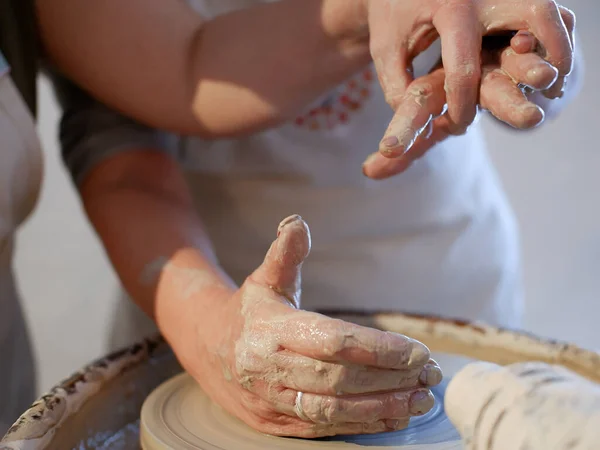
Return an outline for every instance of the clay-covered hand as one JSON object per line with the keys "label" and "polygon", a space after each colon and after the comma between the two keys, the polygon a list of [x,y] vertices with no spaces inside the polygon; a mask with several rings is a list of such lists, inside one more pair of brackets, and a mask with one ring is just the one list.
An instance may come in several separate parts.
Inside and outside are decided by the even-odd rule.
{"label": "clay-covered hand", "polygon": [[277,237],[262,264],[243,284],[241,288],[226,298],[215,299],[214,310],[207,312],[210,316],[197,331],[197,350],[194,358],[182,360],[183,365],[214,401],[255,429],[268,434],[311,438],[341,434],[374,433],[394,430],[406,427],[411,416],[422,415],[432,408],[434,400],[429,388],[442,380],[442,373],[436,362],[431,360],[428,348],[420,342],[401,335],[359,326],[298,309],[300,297],[301,267],[310,250],[310,234],[306,223],[298,216],[291,216],[280,224]]}
{"label": "clay-covered hand", "polygon": [[462,436],[466,450],[484,449],[493,450],[519,449],[538,450],[597,450],[600,440],[600,386],[560,366],[554,366],[539,362],[520,363],[504,367],[488,363],[481,362],[468,365],[454,376],[447,389],[445,400],[445,408],[449,418]]}
{"label": "clay-covered hand", "polygon": [[[482,36],[501,31],[523,30],[528,31],[539,40],[545,60],[558,69],[560,80],[569,75],[573,65],[573,48],[567,27],[556,2],[552,0],[522,0],[518,1],[490,0],[364,0],[369,27],[371,52],[383,88],[388,102],[396,112],[404,102],[413,101],[404,95],[413,81],[412,66],[413,59],[435,41],[439,34],[442,44],[442,57],[445,70],[445,88],[447,92],[448,114],[451,131],[456,134],[464,132],[475,118],[482,71],[481,58]],[[405,145],[409,142],[403,138],[404,127],[389,130],[380,144],[382,149]],[[558,94],[558,88],[549,94]]]}
{"label": "clay-covered hand", "polygon": [[[558,75],[558,70],[534,51],[538,48],[538,40],[528,32],[519,32],[509,40],[510,45],[496,48],[493,42],[503,42],[503,36],[485,38],[490,45],[485,47],[482,53],[482,76],[478,104],[481,109],[489,111],[495,118],[518,129],[529,129],[539,125],[544,120],[544,111],[528,97],[523,88],[536,92],[552,92],[558,84],[562,83]],[[408,148],[402,147],[391,148],[373,154],[364,162],[363,171],[366,176],[376,179],[384,179],[403,172],[435,145],[451,135],[451,120],[445,112],[447,98],[444,86],[446,71],[441,64],[428,74],[417,79],[410,84],[405,96],[409,101],[403,101],[389,129],[404,130],[404,141],[408,143]],[[561,8],[566,17],[571,17],[568,10]]]}

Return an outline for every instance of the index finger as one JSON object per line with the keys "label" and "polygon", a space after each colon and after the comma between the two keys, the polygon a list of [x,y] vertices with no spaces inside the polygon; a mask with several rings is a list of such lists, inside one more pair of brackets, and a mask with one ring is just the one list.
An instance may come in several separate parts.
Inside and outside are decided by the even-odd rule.
{"label": "index finger", "polygon": [[531,18],[529,18],[530,30],[538,40],[543,48],[545,55],[541,55],[558,70],[560,76],[567,76],[572,71],[573,65],[573,46],[571,42],[570,35],[561,15],[559,8],[555,2],[551,0],[543,0],[538,7],[530,9]]}
{"label": "index finger", "polygon": [[481,57],[482,31],[477,15],[477,11],[470,1],[453,1],[440,8],[433,17],[433,24],[441,37],[443,66],[446,74],[445,88],[448,108],[447,113],[450,120],[450,130],[455,134],[463,133],[476,117],[481,71]]}
{"label": "index finger", "polygon": [[448,107],[447,115],[450,120],[450,129],[453,134],[460,134],[465,132],[467,128],[473,121],[477,113],[477,102],[479,95],[479,82],[481,78],[481,45],[482,33],[477,16],[477,12],[471,2],[456,1],[448,3],[439,9],[433,18],[433,24],[439,33],[442,43],[442,59],[446,76],[445,90]]}
{"label": "index finger", "polygon": [[[559,7],[561,18],[568,33],[570,44],[571,42],[571,54],[574,55],[575,47],[575,16],[573,12],[563,7]],[[562,96],[564,89],[567,76],[561,75],[550,89],[543,92],[544,96],[550,99],[558,98]],[[573,66],[573,62],[571,66]]]}
{"label": "index finger", "polygon": [[280,345],[289,350],[321,361],[345,362],[355,364],[390,369],[410,369],[424,366],[430,359],[430,350],[420,342],[403,335],[378,330],[357,325],[337,319],[333,319],[314,313],[300,313],[295,320],[288,322],[284,335],[281,340]]}

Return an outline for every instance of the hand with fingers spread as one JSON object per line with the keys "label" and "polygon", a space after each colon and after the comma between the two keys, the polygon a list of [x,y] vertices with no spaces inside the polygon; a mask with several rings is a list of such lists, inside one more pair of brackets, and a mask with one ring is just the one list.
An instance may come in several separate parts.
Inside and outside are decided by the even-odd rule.
{"label": "hand with fingers spread", "polygon": [[[478,103],[478,107],[489,112],[497,119],[517,129],[529,129],[540,125],[544,118],[544,110],[533,101],[525,91],[538,92],[547,95],[556,89],[557,84],[564,86],[557,69],[535,52],[538,47],[538,41],[531,33],[520,31],[507,40],[503,36],[484,38],[484,47],[482,51],[482,73]],[[441,63],[428,74],[417,79],[410,84],[404,97],[412,101],[403,101],[396,112],[396,116],[388,128],[388,133],[403,127],[405,131],[402,140],[408,145],[374,153],[365,162],[363,169],[365,175],[377,179],[383,179],[403,172],[435,145],[452,134],[451,119],[445,114],[447,98],[444,86],[446,72]]]}
{"label": "hand with fingers spread", "polygon": [[[482,36],[500,31],[525,30],[531,32],[538,40],[545,60],[558,69],[559,78],[547,95],[559,96],[564,79],[570,74],[573,64],[573,47],[570,27],[574,26],[574,14],[560,8],[554,0],[537,0],[513,2],[490,0],[428,0],[417,3],[393,0],[366,0],[365,5],[368,13],[372,55],[388,102],[395,111],[407,100],[405,94],[413,80],[411,67],[413,59],[432,44],[439,34],[442,44],[442,55],[445,71],[445,89],[447,93],[448,115],[451,132],[462,134],[475,118],[479,87],[482,75],[481,54]],[[391,130],[381,142],[382,150],[408,144]]]}
{"label": "hand with fingers spread", "polygon": [[442,57],[444,69],[444,88],[446,93],[448,128],[454,134],[462,134],[475,118],[480,84],[485,73],[481,59],[482,37],[495,32],[521,30],[529,31],[539,41],[539,50],[546,61],[558,70],[558,78],[545,92],[550,97],[560,96],[565,80],[573,66],[573,42],[574,14],[565,8],[559,7],[554,0],[534,0],[517,2],[490,0],[428,0],[417,2],[390,0],[366,0],[371,50],[377,71],[388,102],[396,112],[395,127],[390,127],[381,142],[380,149],[383,153],[391,151],[406,151],[414,139],[406,130],[411,128],[411,123],[401,117],[406,103],[414,101],[414,96],[406,95],[414,80],[412,73],[412,61],[440,36],[442,45]]}
{"label": "hand with fingers spread", "polygon": [[245,282],[239,290],[219,303],[214,301],[217,319],[199,331],[199,352],[194,360],[183,363],[211,397],[228,411],[259,431],[275,435],[309,437],[391,431],[406,427],[411,416],[422,415],[432,408],[434,401],[428,387],[438,384],[442,377],[441,371],[423,344],[404,336],[359,326],[317,314],[296,309],[299,303],[301,266],[310,249],[310,235],[306,224],[299,216],[292,216],[281,223],[278,234],[263,263]]}

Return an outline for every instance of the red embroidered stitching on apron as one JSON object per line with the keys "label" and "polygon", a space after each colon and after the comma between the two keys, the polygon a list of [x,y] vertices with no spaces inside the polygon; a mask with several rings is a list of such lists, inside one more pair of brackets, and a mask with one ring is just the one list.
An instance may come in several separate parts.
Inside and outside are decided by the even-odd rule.
{"label": "red embroidered stitching on apron", "polygon": [[307,113],[296,118],[295,125],[312,130],[332,129],[337,126],[348,122],[351,114],[362,107],[371,94],[371,86],[375,77],[373,70],[371,68],[367,68],[359,75],[351,79],[339,88],[331,97],[324,101],[322,105],[312,109]]}

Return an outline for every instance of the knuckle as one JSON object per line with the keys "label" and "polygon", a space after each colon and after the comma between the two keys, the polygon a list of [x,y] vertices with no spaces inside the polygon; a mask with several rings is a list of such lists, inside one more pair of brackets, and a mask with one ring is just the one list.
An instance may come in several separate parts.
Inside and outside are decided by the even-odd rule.
{"label": "knuckle", "polygon": [[471,87],[477,83],[481,75],[481,68],[475,66],[471,64],[465,63],[458,66],[456,70],[448,74],[448,83],[457,87]]}
{"label": "knuckle", "polygon": [[398,83],[388,83],[385,88],[384,92],[386,103],[392,107],[392,109],[396,109],[401,103],[405,97],[407,93],[406,88]]}
{"label": "knuckle", "polygon": [[322,410],[322,417],[325,419],[326,423],[334,423],[341,422],[343,417],[346,416],[347,407],[346,403],[336,398],[332,398],[330,397],[325,399],[322,403],[321,412]]}
{"label": "knuckle", "polygon": [[492,70],[486,71],[484,75],[484,81],[489,82],[495,82],[499,81],[504,80],[507,78],[504,72],[500,69],[494,69]]}
{"label": "knuckle", "polygon": [[531,8],[534,15],[540,14],[541,15],[547,15],[550,13],[556,12],[557,8],[557,3],[553,0],[533,0]]}
{"label": "knuckle", "polygon": [[322,322],[321,329],[324,335],[322,339],[322,352],[325,356],[332,357],[336,356],[344,350],[346,346],[347,337],[347,333],[345,333],[346,325],[343,321],[336,319],[333,319]]}
{"label": "knuckle", "polygon": [[310,396],[305,396],[303,400],[303,410],[306,416],[313,422],[322,424],[329,423],[328,415],[330,412],[329,397],[317,396],[312,395]]}
{"label": "knuckle", "polygon": [[329,381],[330,387],[333,393],[337,395],[343,395],[348,388],[349,382],[349,370],[346,366],[337,365],[330,369],[329,377]]}

